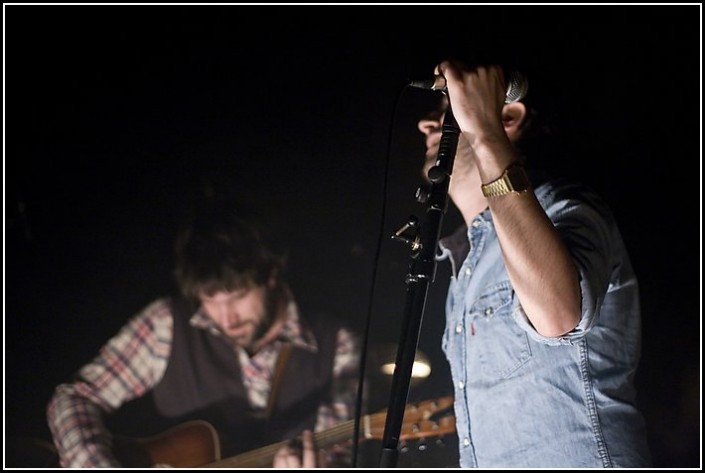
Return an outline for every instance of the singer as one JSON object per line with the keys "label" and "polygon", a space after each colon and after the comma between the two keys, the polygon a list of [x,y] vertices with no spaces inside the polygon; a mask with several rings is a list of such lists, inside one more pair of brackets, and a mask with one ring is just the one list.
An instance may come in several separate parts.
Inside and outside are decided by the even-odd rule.
{"label": "singer", "polygon": [[[231,205],[207,204],[177,235],[176,276],[181,294],[157,299],[138,313],[71,379],[57,387],[48,406],[48,423],[63,467],[147,467],[152,466],[207,467],[217,459],[214,448],[220,448],[221,457],[231,467],[291,467],[344,466],[351,464],[348,451],[315,449],[311,431],[322,431],[352,417],[356,393],[359,355],[358,335],[331,317],[304,318],[284,277],[285,255],[269,236],[260,218],[244,215]],[[215,440],[208,432],[187,430],[188,420],[205,420],[218,432]],[[133,422],[125,433],[134,432],[132,439],[114,440],[109,427],[124,426]],[[139,397],[146,409],[137,410],[127,402]],[[134,437],[156,436],[151,443],[135,443]],[[301,435],[300,441],[289,443],[282,441]],[[276,446],[262,451],[259,447]]]}
{"label": "singer", "polygon": [[[495,66],[468,67],[457,61],[442,61],[434,71],[445,78],[445,105],[449,102],[460,132],[448,195],[461,214],[465,224],[439,241],[439,259],[448,260],[453,270],[446,302],[446,326],[442,341],[453,379],[461,467],[491,468],[649,467],[651,462],[646,439],[645,422],[636,406],[633,378],[640,358],[641,320],[637,280],[614,216],[601,198],[580,183],[550,178],[529,169],[528,138],[535,130],[535,109],[520,101],[506,102],[507,89],[502,68]],[[444,108],[417,124],[426,139],[424,175],[436,163]]]}

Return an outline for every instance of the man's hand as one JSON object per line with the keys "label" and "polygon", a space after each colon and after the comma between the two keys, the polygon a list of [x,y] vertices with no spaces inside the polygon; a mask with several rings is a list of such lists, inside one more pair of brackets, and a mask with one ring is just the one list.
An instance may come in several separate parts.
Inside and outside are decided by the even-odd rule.
{"label": "man's hand", "polygon": [[313,439],[313,433],[309,430],[305,430],[301,436],[300,441],[293,441],[278,450],[274,457],[273,468],[313,468],[317,466],[317,457]]}

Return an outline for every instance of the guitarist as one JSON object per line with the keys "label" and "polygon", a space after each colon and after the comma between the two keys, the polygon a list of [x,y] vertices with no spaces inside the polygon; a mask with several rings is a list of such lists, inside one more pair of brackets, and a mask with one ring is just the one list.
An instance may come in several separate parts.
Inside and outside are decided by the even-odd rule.
{"label": "guitarist", "polygon": [[135,437],[155,434],[190,420],[205,420],[216,428],[223,458],[304,434],[299,448],[282,448],[274,457],[273,466],[324,466],[313,452],[312,431],[323,430],[352,417],[357,385],[359,350],[357,336],[342,324],[325,317],[305,319],[284,276],[285,257],[256,221],[223,204],[208,206],[178,233],[175,275],[181,294],[157,299],[134,316],[70,381],[57,386],[47,408],[48,423],[63,467],[153,466],[148,453],[131,457],[116,433],[122,419],[127,419],[141,431],[121,431]]}

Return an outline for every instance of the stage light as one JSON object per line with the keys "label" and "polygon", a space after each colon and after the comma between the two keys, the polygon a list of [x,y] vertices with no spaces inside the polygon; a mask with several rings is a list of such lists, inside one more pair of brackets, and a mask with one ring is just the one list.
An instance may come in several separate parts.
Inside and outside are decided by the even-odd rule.
{"label": "stage light", "polygon": [[[412,378],[425,378],[429,376],[431,372],[431,365],[427,356],[421,351],[417,350],[412,368],[412,372],[411,374]],[[382,364],[380,370],[384,375],[393,375],[395,368],[395,355],[391,360]]]}

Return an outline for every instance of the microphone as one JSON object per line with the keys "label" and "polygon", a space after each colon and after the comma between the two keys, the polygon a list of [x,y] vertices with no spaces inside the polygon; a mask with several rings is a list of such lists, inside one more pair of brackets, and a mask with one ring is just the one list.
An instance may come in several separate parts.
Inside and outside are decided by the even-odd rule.
{"label": "microphone", "polygon": [[[507,89],[505,97],[505,103],[512,103],[520,100],[524,98],[528,91],[528,81],[524,75],[520,71],[512,70],[507,73]],[[411,80],[408,84],[412,87],[436,91],[446,91],[446,80],[442,75],[437,75],[432,79]]]}

